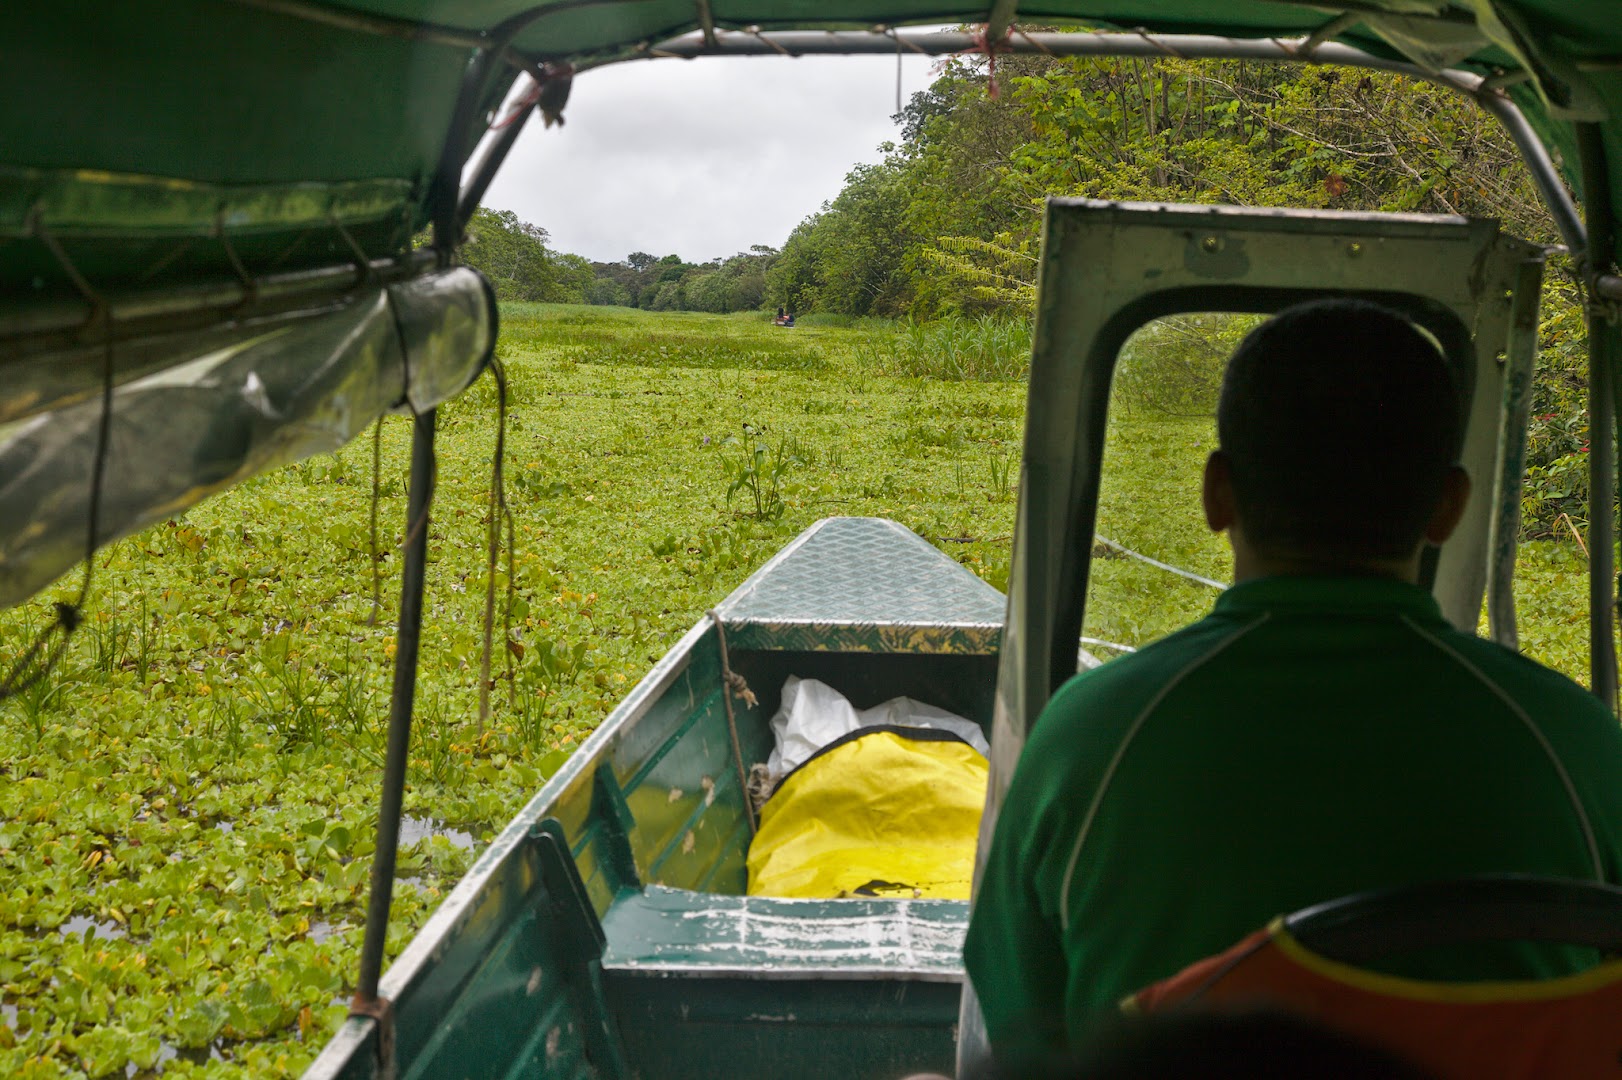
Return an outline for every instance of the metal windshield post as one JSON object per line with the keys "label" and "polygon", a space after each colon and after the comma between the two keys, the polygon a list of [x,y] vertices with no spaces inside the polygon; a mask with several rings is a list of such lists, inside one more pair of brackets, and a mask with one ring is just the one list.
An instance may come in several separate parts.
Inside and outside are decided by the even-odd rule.
{"label": "metal windshield post", "polygon": [[416,416],[414,424],[406,536],[387,749],[358,986],[350,1013],[371,1016],[378,1022],[379,1051],[385,1075],[392,1073],[392,1032],[387,1003],[379,1000],[377,994],[383,962],[401,822],[419,648],[430,509],[434,491],[436,410],[429,410]]}
{"label": "metal windshield post", "polygon": [[1613,444],[1616,409],[1615,343],[1617,328],[1607,302],[1601,295],[1600,280],[1614,266],[1617,234],[1603,137],[1598,124],[1578,123],[1576,129],[1580,159],[1588,240],[1583,268],[1589,357],[1589,516],[1591,689],[1614,712],[1617,708],[1618,674],[1615,647],[1614,513],[1616,461]]}

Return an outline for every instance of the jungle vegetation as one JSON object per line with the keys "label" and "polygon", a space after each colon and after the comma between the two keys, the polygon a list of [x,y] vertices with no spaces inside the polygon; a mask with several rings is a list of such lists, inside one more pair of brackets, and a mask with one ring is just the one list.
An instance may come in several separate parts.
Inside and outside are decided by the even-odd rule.
{"label": "jungle vegetation", "polygon": [[[874,318],[902,321],[907,338],[876,347],[915,354],[914,371],[935,367],[942,343],[1022,334],[1032,306],[1043,202],[1048,195],[1492,216],[1523,239],[1554,245],[1559,240],[1508,138],[1495,121],[1449,90],[1393,74],[1236,61],[1120,58],[1064,59],[1039,55],[1000,57],[992,75],[981,58],[955,58],[896,115],[898,138],[879,147],[879,158],[850,171],[840,192],[797,226],[779,250],[764,245],[701,265],[638,251],[615,263],[595,263],[547,249],[545,232],[506,213],[481,212],[470,233],[468,259],[490,275],[503,299],[617,305],[651,310],[726,312],[779,307],[833,321]],[[1575,274],[1568,261],[1555,257],[1548,268],[1527,484],[1528,535],[1568,537],[1584,528],[1587,434],[1582,321]],[[1207,318],[1204,323],[1167,323],[1161,329],[1164,369],[1142,370],[1139,387],[1174,415],[1204,408],[1240,325]],[[960,373],[1003,368],[950,359],[945,366]]]}

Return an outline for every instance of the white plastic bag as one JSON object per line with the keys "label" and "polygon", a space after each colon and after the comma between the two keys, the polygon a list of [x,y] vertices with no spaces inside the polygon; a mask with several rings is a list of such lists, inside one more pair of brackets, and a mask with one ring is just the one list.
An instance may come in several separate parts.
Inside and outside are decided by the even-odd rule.
{"label": "white plastic bag", "polygon": [[857,711],[841,693],[819,680],[790,676],[784,684],[780,706],[770,722],[776,744],[766,764],[773,786],[827,744],[865,726],[899,726],[943,730],[959,736],[983,755],[989,755],[989,745],[979,725],[949,711],[905,697],[896,697],[867,710]]}

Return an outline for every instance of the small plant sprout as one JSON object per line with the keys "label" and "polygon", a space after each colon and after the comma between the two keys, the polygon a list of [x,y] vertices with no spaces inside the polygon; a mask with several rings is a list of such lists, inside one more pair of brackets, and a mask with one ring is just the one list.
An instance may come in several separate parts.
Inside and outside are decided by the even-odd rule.
{"label": "small plant sprout", "polygon": [[752,503],[750,514],[755,520],[777,520],[782,516],[786,507],[782,497],[785,477],[794,469],[804,464],[798,442],[787,438],[780,440],[774,448],[761,437],[761,432],[746,423],[744,439],[731,438],[727,441],[738,446],[740,451],[726,462],[726,468],[730,481],[726,494],[728,505],[740,492],[747,493]]}

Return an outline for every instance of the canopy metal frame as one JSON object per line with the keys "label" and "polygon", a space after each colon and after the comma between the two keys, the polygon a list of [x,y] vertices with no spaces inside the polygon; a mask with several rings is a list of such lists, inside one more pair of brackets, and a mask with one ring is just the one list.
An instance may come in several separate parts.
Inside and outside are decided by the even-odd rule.
{"label": "canopy metal frame", "polygon": [[[1500,121],[1513,140],[1566,246],[1582,268],[1591,303],[1590,336],[1594,417],[1609,436],[1615,413],[1611,395],[1622,392],[1607,366],[1616,349],[1616,323],[1608,305],[1622,300],[1622,278],[1613,273],[1610,255],[1591,257],[1588,230],[1549,153],[1505,89],[1530,76],[1518,70],[1484,75],[1457,69],[1434,71],[1332,41],[1362,20],[1356,11],[1343,11],[1303,38],[1244,39],[1202,35],[1025,32],[1015,26],[1017,0],[995,0],[982,33],[898,30],[884,25],[865,31],[768,31],[717,27],[709,0],[695,0],[696,31],[639,47],[633,56],[580,61],[577,71],[637,58],[695,58],[701,56],[894,54],[899,48],[926,55],[1021,53],[1067,57],[1137,56],[1327,64],[1392,72],[1430,81],[1466,96]],[[544,74],[538,59],[517,54],[511,46],[519,33],[544,11],[535,9],[482,34],[340,10],[300,0],[237,0],[241,2],[356,30],[465,46],[472,50],[429,201],[437,258],[450,262],[477,205],[520,135],[539,97]],[[1593,690],[1614,703],[1617,682],[1613,624],[1614,598],[1610,516],[1604,513],[1603,546],[1591,545],[1591,644],[1594,657]],[[505,101],[518,113],[473,139],[477,117],[499,80],[503,64],[525,71],[521,84],[510,87]],[[1610,507],[1614,500],[1614,463],[1608,453],[1591,454],[1590,498],[1592,505]],[[391,772],[385,787],[380,833],[397,833],[402,776]],[[409,700],[402,702],[398,676],[392,724],[403,747],[410,721]],[[1593,234],[1609,244],[1615,227],[1608,208],[1601,208]],[[1599,175],[1604,166],[1596,145],[1582,152],[1585,174]],[[1491,607],[1501,616],[1507,582],[1493,573]],[[974,1043],[974,1016],[965,1009],[964,1041]],[[369,957],[367,987],[375,987],[374,958]],[[1495,535],[1508,526],[1495,518]],[[381,901],[386,922],[386,891]]]}

